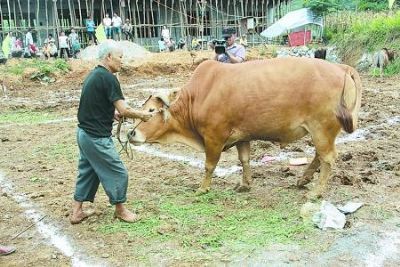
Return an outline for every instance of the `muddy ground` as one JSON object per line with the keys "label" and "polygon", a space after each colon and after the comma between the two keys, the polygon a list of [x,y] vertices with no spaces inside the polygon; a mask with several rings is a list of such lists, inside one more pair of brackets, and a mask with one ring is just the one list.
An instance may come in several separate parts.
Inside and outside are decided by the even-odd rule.
{"label": "muddy ground", "polygon": [[[313,240],[314,246],[288,245],[275,244],[260,248],[247,255],[228,255],[220,251],[211,251],[207,257],[200,251],[191,250],[192,255],[181,256],[185,253],[178,245],[175,250],[182,252],[171,255],[162,252],[166,249],[155,244],[145,249],[138,239],[132,240],[128,234],[123,232],[108,234],[97,230],[103,225],[113,224],[112,210],[103,191],[99,190],[95,204],[89,205],[97,214],[80,225],[70,225],[68,219],[76,174],[77,149],[75,145],[76,116],[82,80],[95,63],[72,61],[72,72],[58,77],[55,84],[44,85],[30,81],[27,75],[21,77],[3,78],[3,84],[7,89],[6,96],[2,95],[0,109],[1,115],[29,110],[49,113],[49,119],[44,122],[15,122],[11,120],[0,121],[0,182],[1,186],[0,231],[0,243],[17,247],[17,253],[0,258],[0,266],[65,266],[76,265],[135,266],[139,265],[158,266],[213,266],[217,265],[246,266],[302,266],[306,265],[321,266],[399,266],[400,262],[400,155],[400,98],[399,77],[375,78],[366,73],[362,73],[363,89],[362,109],[360,116],[360,129],[353,135],[342,134],[337,145],[339,155],[325,199],[335,204],[356,201],[364,203],[363,207],[348,218],[346,229],[335,231],[316,230],[313,235],[306,238]],[[153,146],[144,151],[134,150],[133,160],[121,155],[131,175],[127,198],[131,201],[138,199],[148,203],[136,211],[146,216],[146,209],[152,209],[152,203],[163,196],[194,192],[201,180],[203,172],[195,163],[155,155],[151,151],[160,151],[168,155],[179,155],[201,161],[205,155],[181,145]],[[294,188],[296,180],[305,168],[289,166],[286,157],[313,157],[307,152],[311,149],[310,138],[306,138],[282,150],[277,145],[267,142],[253,142],[251,157],[256,164],[252,167],[254,182],[251,192],[245,193],[247,198],[266,206],[279,200],[279,189],[290,190],[297,208],[307,201],[303,197],[306,191]],[[177,53],[156,55],[146,61],[129,63],[120,75],[123,91],[130,104],[138,107],[152,91],[179,87],[187,80],[197,63],[207,56],[198,54],[194,59],[189,53]],[[242,175],[239,170],[213,179],[213,190],[222,191],[231,190]],[[231,149],[222,156],[218,166],[226,169],[239,164],[236,149]],[[274,157],[280,155],[282,159],[262,164],[261,159],[266,155]],[[138,257],[137,251],[147,249],[146,258]]]}

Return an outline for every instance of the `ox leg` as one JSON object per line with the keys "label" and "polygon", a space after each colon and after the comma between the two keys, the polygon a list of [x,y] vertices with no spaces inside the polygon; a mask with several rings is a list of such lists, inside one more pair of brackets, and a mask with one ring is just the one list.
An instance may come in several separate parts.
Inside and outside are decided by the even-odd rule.
{"label": "ox leg", "polygon": [[320,161],[318,153],[316,153],[314,158],[308,167],[305,171],[302,177],[297,180],[297,185],[298,187],[302,187],[307,184],[312,180],[314,174],[320,166]]}
{"label": "ox leg", "polygon": [[338,133],[340,129],[337,129],[337,131],[331,130],[319,134],[313,138],[317,153],[319,155],[320,167],[321,171],[319,177],[318,183],[315,186],[309,193],[307,196],[308,198],[312,199],[321,197],[326,190],[328,185],[328,180],[330,176],[332,168],[335,162],[337,156],[335,144],[335,138]]}
{"label": "ox leg", "polygon": [[238,152],[239,159],[242,165],[243,169],[243,175],[241,183],[236,186],[235,189],[238,192],[245,192],[250,190],[251,185],[252,181],[250,167],[249,161],[250,159],[250,142],[241,142],[236,145]]}
{"label": "ox leg", "polygon": [[206,141],[206,146],[205,153],[206,151],[205,172],[205,177],[202,182],[200,187],[197,191],[196,193],[197,195],[201,195],[206,193],[209,192],[211,186],[212,176],[213,173],[220,158],[221,153],[223,148],[219,146],[214,144],[207,144],[207,142]]}

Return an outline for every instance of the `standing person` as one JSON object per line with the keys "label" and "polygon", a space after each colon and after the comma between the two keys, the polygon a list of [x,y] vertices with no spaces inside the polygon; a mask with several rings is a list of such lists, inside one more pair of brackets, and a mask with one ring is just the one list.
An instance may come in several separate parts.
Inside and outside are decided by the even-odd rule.
{"label": "standing person", "polygon": [[112,22],[111,18],[110,18],[108,13],[106,13],[105,17],[103,19],[103,24],[105,31],[106,37],[107,39],[111,39],[112,35]]}
{"label": "standing person", "polygon": [[90,41],[96,45],[97,45],[97,39],[95,33],[95,29],[96,27],[94,22],[91,16],[90,15],[86,21],[86,27],[88,35]]}
{"label": "standing person", "polygon": [[129,19],[126,19],[126,20],[123,26],[122,27],[122,32],[124,33],[125,37],[125,39],[129,41],[132,40],[132,26]]}
{"label": "standing person", "polygon": [[77,55],[80,51],[81,47],[80,43],[79,36],[76,32],[74,28],[72,28],[68,39],[69,39],[72,55],[75,58],[77,58]]}
{"label": "standing person", "polygon": [[245,50],[244,46],[235,43],[236,37],[236,30],[233,28],[224,28],[222,32],[222,36],[226,42],[226,44],[225,53],[221,54],[219,54],[215,53],[214,58],[216,60],[220,62],[227,63],[240,63],[244,61],[245,59]]}
{"label": "standing person", "polygon": [[74,224],[80,223],[89,216],[82,209],[83,202],[88,201],[93,202],[100,182],[112,205],[115,205],[114,217],[126,222],[134,222],[138,220],[137,215],[128,210],[125,206],[128,181],[128,173],[115,148],[111,135],[113,119],[119,119],[123,117],[140,119],[146,121],[152,117],[152,113],[132,109],[126,103],[118,81],[113,74],[120,71],[123,53],[114,40],[107,40],[100,44],[98,55],[101,62],[86,78],[83,85],[78,111],[78,120],[77,141],[80,153],[78,172],[70,222]]}
{"label": "standing person", "polygon": [[170,32],[168,28],[167,29],[166,25],[163,25],[161,33],[161,37],[164,39],[165,43],[168,43],[170,38]]}
{"label": "standing person", "polygon": [[116,40],[120,41],[121,39],[121,32],[122,20],[118,15],[117,13],[114,13],[112,20],[112,25],[114,37],[115,39],[115,33],[117,36]]}
{"label": "standing person", "polygon": [[59,52],[59,57],[62,58],[68,59],[69,55],[69,46],[68,37],[66,36],[64,31],[61,31],[58,39],[60,51]]}

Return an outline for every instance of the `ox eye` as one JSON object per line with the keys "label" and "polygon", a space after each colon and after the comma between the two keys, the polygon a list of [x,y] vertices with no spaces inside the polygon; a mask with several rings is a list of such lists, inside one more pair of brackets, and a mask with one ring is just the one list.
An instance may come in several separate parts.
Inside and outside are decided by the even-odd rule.
{"label": "ox eye", "polygon": [[150,108],[149,111],[150,112],[154,112],[156,110],[154,108]]}

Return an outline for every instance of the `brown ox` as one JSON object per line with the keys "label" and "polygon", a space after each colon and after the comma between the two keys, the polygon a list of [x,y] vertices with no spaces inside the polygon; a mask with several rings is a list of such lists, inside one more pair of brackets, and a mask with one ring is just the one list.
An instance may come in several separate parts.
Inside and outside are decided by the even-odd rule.
{"label": "brown ox", "polygon": [[220,158],[221,152],[235,145],[243,168],[243,178],[237,190],[241,191],[248,190],[251,184],[251,174],[249,166],[250,140],[265,140],[279,142],[283,146],[310,133],[316,149],[316,155],[304,174],[297,182],[298,186],[303,186],[312,180],[314,172],[321,167],[319,183],[310,193],[310,197],[320,196],[326,189],[331,169],[336,157],[335,139],[342,128],[349,133],[356,129],[358,112],[361,100],[361,83],[358,73],[350,66],[333,64],[320,59],[300,58],[288,58],[259,61],[252,61],[240,64],[224,64],[213,61],[207,61],[198,66],[188,83],[179,91],[167,96],[151,96],[144,105],[145,110],[160,112],[147,122],[141,122],[131,134],[131,143],[166,143],[181,142],[206,153],[205,176],[197,193],[204,193],[210,190],[212,174]]}

